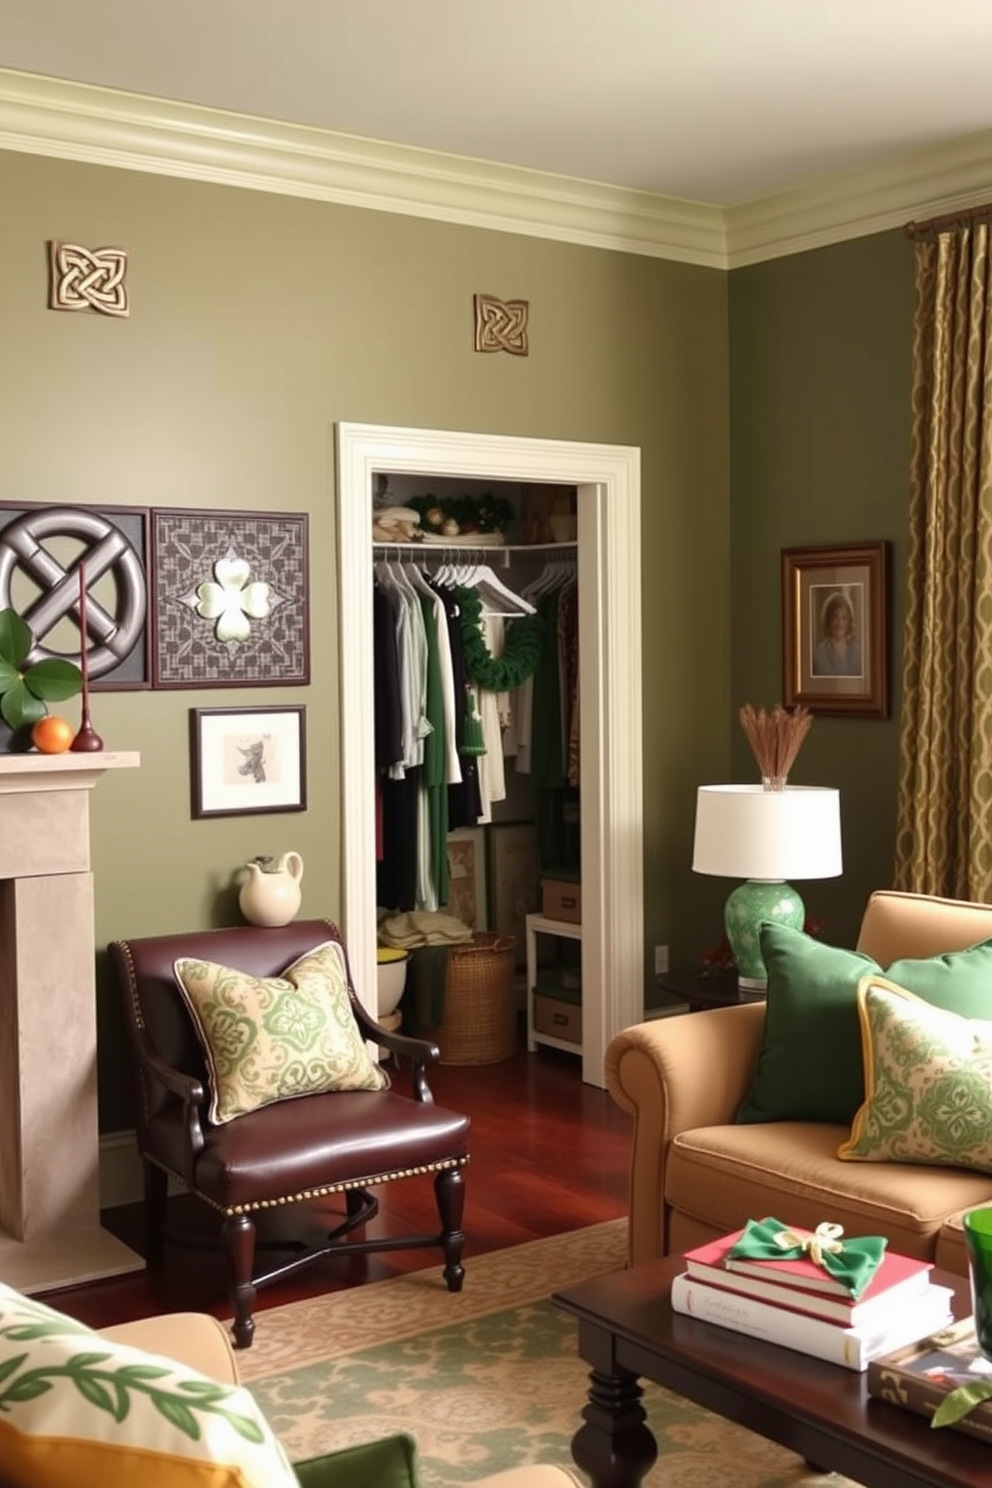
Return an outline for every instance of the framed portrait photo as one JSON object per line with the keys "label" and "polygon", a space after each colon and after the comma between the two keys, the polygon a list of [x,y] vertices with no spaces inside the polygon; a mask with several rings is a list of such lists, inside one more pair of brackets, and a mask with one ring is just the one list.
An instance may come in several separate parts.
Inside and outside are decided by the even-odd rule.
{"label": "framed portrait photo", "polygon": [[244,708],[190,709],[191,814],[194,819],[222,816],[301,811],[306,809],[305,707],[301,706],[280,706],[260,709]]}
{"label": "framed portrait photo", "polygon": [[888,638],[888,585],[889,543],[883,542],[782,549],[783,700],[786,707],[802,705],[815,714],[885,718],[889,715]]}

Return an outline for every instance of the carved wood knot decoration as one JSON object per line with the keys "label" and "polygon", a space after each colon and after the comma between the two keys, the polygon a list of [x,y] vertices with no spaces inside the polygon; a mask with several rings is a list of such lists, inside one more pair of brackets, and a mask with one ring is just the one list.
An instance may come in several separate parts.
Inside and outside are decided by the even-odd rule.
{"label": "carved wood knot decoration", "polygon": [[129,310],[126,284],[127,250],[105,247],[91,250],[74,243],[52,240],[49,244],[50,283],[49,290],[49,308],[68,311],[87,310],[115,317],[129,317]]}
{"label": "carved wood knot decoration", "polygon": [[504,301],[489,294],[478,294],[474,296],[475,318],[475,351],[480,352],[495,352],[504,351],[517,356],[529,355],[528,334],[529,301],[523,300]]}

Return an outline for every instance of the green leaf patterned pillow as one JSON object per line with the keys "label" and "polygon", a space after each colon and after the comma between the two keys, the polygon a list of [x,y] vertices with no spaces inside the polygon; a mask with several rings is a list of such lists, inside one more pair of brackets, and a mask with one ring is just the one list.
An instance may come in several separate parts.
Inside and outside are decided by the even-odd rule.
{"label": "green leaf patterned pillow", "polygon": [[992,1023],[940,1009],[882,977],[867,975],[858,983],[857,998],[862,1035],[866,1096],[854,1119],[849,1139],[838,1148],[838,1158],[860,1161],[891,1161],[949,1166],[992,1172]]}
{"label": "green leaf patterned pillow", "polygon": [[0,1475],[5,1483],[42,1485],[46,1488],[138,1488],[150,1484],[190,1488],[296,1488],[297,1481],[284,1452],[247,1387],[214,1381],[184,1364],[105,1337],[38,1301],[0,1283]]}
{"label": "green leaf patterned pillow", "polygon": [[211,1088],[210,1120],[219,1125],[278,1100],[311,1094],[348,1090],[380,1090],[388,1084],[388,1078],[371,1057],[358,1028],[350,1002],[344,953],[338,941],[329,941],[304,954],[279,977],[259,978],[229,967],[192,958],[181,958],[173,964],[177,982],[190,1010],[207,1059]]}

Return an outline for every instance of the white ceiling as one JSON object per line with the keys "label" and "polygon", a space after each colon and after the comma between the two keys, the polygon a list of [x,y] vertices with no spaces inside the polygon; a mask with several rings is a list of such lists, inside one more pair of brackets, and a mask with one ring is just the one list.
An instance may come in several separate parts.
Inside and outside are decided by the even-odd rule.
{"label": "white ceiling", "polygon": [[586,179],[726,208],[992,127],[992,2],[985,0],[528,0],[0,0],[0,67]]}

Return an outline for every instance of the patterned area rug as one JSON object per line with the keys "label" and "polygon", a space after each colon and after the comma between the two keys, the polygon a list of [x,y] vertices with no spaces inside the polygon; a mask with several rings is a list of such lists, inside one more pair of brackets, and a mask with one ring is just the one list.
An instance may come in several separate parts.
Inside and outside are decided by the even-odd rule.
{"label": "patterned area rug", "polygon": [[[238,1356],[240,1370],[293,1461],[404,1429],[417,1438],[423,1488],[462,1488],[474,1479],[522,1463],[544,1461],[571,1467],[570,1445],[585,1399],[587,1371],[577,1354],[575,1322],[547,1300],[549,1293],[624,1265],[625,1221],[614,1221],[467,1260],[464,1293],[447,1294],[438,1267],[258,1313],[252,1350]],[[794,1454],[646,1382],[645,1403],[660,1459],[644,1482],[653,1488],[853,1488],[848,1478],[810,1473]]]}

